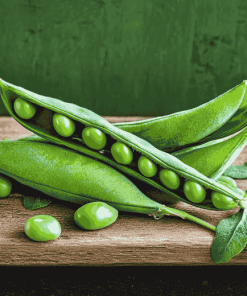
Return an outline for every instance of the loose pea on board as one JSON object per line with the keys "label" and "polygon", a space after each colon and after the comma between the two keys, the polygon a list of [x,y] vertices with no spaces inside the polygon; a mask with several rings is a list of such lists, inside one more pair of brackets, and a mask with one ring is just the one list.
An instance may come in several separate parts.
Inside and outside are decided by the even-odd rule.
{"label": "loose pea on board", "polygon": [[[174,156],[159,150],[146,141],[134,135],[117,128],[98,115],[91,111],[73,104],[66,103],[60,100],[38,95],[34,93],[13,85],[0,79],[0,93],[6,108],[10,114],[15,119],[26,128],[36,134],[57,144],[62,145],[89,156],[104,162],[116,168],[169,194],[183,201],[202,208],[217,210],[212,203],[211,198],[211,191],[220,193],[232,198],[237,202],[241,200],[244,195],[244,191],[235,192],[214,180],[208,178],[194,169],[180,161]],[[182,186],[175,191],[164,186],[159,178],[159,171],[163,169],[167,169],[172,171],[177,174],[182,184],[186,181],[194,182],[204,188],[206,193],[206,199],[201,203],[191,202],[186,196]],[[82,132],[87,126],[94,127],[104,133],[107,139],[107,143],[104,149],[100,151],[96,151],[80,141],[78,141],[82,136]],[[69,138],[60,135],[54,132],[54,128],[52,122],[52,117],[56,112],[73,120],[76,126],[76,132]],[[14,103],[17,97],[21,97],[24,100],[36,105],[39,111],[32,119],[26,120],[20,118],[15,112],[13,108]],[[128,165],[124,165],[117,162],[111,154],[111,146],[117,142],[121,142],[130,148],[133,152],[133,162]],[[142,159],[147,159],[154,164],[154,168],[157,167],[157,173],[152,177],[147,175],[138,163]]]}
{"label": "loose pea on board", "polygon": [[107,227],[108,226],[112,224],[117,220],[118,216],[118,211],[114,208],[103,202],[91,202],[81,207],[76,211],[74,215],[74,219],[77,225],[82,228],[86,230],[96,230]]}
{"label": "loose pea on board", "polygon": [[26,235],[31,239],[35,241],[48,241],[57,239],[60,236],[61,232],[61,226],[57,219],[49,215],[36,215],[27,220],[24,227]]}

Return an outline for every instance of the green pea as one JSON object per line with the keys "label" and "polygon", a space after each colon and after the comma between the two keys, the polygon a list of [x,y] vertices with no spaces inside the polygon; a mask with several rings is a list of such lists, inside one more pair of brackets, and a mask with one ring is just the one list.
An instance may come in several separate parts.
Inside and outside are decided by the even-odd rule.
{"label": "green pea", "polygon": [[36,107],[31,103],[24,100],[20,98],[17,98],[14,102],[14,109],[16,113],[20,118],[25,119],[29,119],[31,118],[35,115],[36,111]]}
{"label": "green pea", "polygon": [[25,232],[27,236],[31,239],[35,241],[47,241],[56,239],[60,236],[61,232],[61,226],[59,222],[53,217],[49,215],[37,215],[33,217],[32,217],[26,221],[25,226]]}
{"label": "green pea", "polygon": [[154,163],[150,160],[144,156],[141,156],[138,161],[138,167],[140,171],[143,175],[147,177],[151,177],[155,176],[157,172],[157,168],[155,163]]}
{"label": "green pea", "polygon": [[12,187],[12,183],[6,178],[2,176],[0,176],[0,198],[2,198],[6,197],[11,193]]}
{"label": "green pea", "polygon": [[160,181],[164,184],[167,188],[175,190],[176,188],[177,190],[180,185],[180,179],[178,175],[174,172],[170,170],[164,169],[162,169],[159,174]]}
{"label": "green pea", "polygon": [[117,162],[123,164],[129,164],[132,162],[133,158],[133,153],[131,149],[126,145],[122,143],[118,142],[117,142],[112,145],[111,150],[112,155]]}
{"label": "green pea", "polygon": [[211,197],[213,205],[218,209],[227,210],[232,209],[238,206],[238,203],[233,200],[232,198],[220,193],[214,192],[212,192]]}
{"label": "green pea", "polygon": [[206,192],[204,188],[199,184],[195,182],[191,181],[186,181],[184,185],[184,192],[188,200],[195,203],[201,203],[206,197]]}
{"label": "green pea", "polygon": [[75,129],[75,123],[69,118],[63,115],[55,113],[53,116],[53,126],[57,133],[62,136],[65,137],[69,137],[74,133]]}
{"label": "green pea", "polygon": [[100,130],[96,128],[92,127],[87,127],[83,129],[82,136],[83,140],[86,144],[89,147],[96,150],[100,150],[104,148],[107,142],[107,139],[105,133]]}
{"label": "green pea", "polygon": [[103,202],[91,202],[81,207],[75,212],[74,216],[74,220],[78,226],[86,230],[95,230],[107,227],[115,222],[118,216],[118,211],[114,208]]}

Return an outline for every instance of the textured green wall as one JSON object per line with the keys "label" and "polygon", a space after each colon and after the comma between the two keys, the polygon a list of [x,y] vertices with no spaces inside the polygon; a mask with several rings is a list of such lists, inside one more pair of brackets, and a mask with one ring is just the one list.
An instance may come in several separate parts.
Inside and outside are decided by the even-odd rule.
{"label": "textured green wall", "polygon": [[[102,115],[136,116],[157,116],[195,107],[212,99],[247,79],[247,0],[241,0],[89,0],[29,0],[7,1],[0,0],[0,77],[9,82],[23,87],[40,94],[61,99],[67,102],[73,102]],[[0,115],[9,115],[2,103],[0,101]]]}

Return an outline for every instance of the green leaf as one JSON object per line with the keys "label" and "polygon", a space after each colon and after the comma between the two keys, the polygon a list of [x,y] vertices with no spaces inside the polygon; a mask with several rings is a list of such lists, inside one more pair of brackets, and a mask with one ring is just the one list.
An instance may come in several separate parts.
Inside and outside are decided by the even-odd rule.
{"label": "green leaf", "polygon": [[46,198],[34,197],[26,195],[24,195],[23,198],[23,204],[26,209],[33,210],[45,207],[49,205],[52,201],[52,199]]}
{"label": "green leaf", "polygon": [[247,210],[246,208],[243,210],[241,210],[236,214],[220,221],[216,228],[216,235],[211,247],[211,252],[213,260],[216,264],[223,263],[227,262],[235,256],[239,254],[246,246],[247,242]]}
{"label": "green leaf", "polygon": [[237,179],[247,179],[247,162],[242,165],[232,165],[228,168],[225,171],[223,175],[231,177]]}

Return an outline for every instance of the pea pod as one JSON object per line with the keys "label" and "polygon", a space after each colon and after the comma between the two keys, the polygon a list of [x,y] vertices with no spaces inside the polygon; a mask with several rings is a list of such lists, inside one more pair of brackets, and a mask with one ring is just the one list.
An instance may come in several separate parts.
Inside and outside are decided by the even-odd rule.
{"label": "pea pod", "polygon": [[227,139],[221,139],[208,142],[200,145],[196,145],[192,147],[182,149],[172,153],[173,155],[184,163],[194,168],[200,172],[204,175],[215,180],[224,173],[227,169],[237,158],[247,143],[247,127],[240,132],[232,137]]}
{"label": "pea pod", "polygon": [[40,191],[55,198],[75,203],[82,204],[98,201],[105,203],[120,211],[134,212],[151,215],[156,219],[161,219],[164,215],[178,216],[184,219],[190,220],[215,231],[216,227],[202,220],[177,209],[170,208],[149,198],[144,194],[125,176],[118,171],[104,163],[60,145],[55,144],[50,141],[37,136],[32,136],[13,141],[0,141],[0,173],[20,183]]}
{"label": "pea pod", "polygon": [[[1,80],[0,83],[1,96],[8,111],[19,123],[32,132],[59,145],[63,145],[74,150],[104,162],[131,176],[149,184],[154,187],[180,200],[199,207],[208,209],[217,210],[213,205],[211,201],[211,193],[214,192],[225,195],[239,202],[243,198],[244,192],[235,192],[223,185],[213,180],[208,178],[193,168],[185,164],[174,156],[160,150],[156,148],[148,142],[132,134],[122,130],[112,125],[103,118],[91,111],[73,104],[66,103],[60,100],[39,95]],[[83,130],[89,127],[104,133],[106,137],[106,144],[103,150],[96,150],[89,147],[82,138]],[[124,165],[117,162],[111,153],[111,148],[116,142],[120,142],[133,151],[133,162]],[[35,107],[36,111],[33,117],[29,119],[24,119],[17,115],[14,109],[15,101],[19,98]],[[67,119],[63,122],[68,122],[69,129],[75,125],[74,133],[69,137],[60,135],[55,129],[53,125],[53,119],[55,114],[59,114]],[[173,172],[178,176],[180,181],[180,185],[176,190],[165,186],[160,177],[160,172],[165,169]],[[206,198],[200,203],[192,202],[193,198],[193,190],[191,190],[193,183],[200,193],[201,191]],[[139,159],[142,157],[143,162],[139,165]],[[189,180],[190,186],[184,186]],[[96,144],[99,139],[94,138]],[[148,165],[142,165],[144,161]],[[61,126],[65,127],[61,121]],[[156,172],[155,176],[152,172]]]}
{"label": "pea pod", "polygon": [[160,150],[168,152],[173,152],[188,147],[201,144],[212,140],[222,138],[230,135],[244,128],[247,124],[247,104],[246,81],[243,81],[242,83],[224,93],[212,100],[195,108],[182,111],[164,116],[143,120],[131,122],[112,124],[122,130],[123,130],[131,133],[147,141]]}
{"label": "pea pod", "polygon": [[[158,210],[161,205],[147,198],[125,177],[120,173],[111,167],[103,163],[86,156],[56,145],[52,145],[41,141],[29,141],[22,139],[15,141],[0,141],[0,172],[10,177],[23,184],[43,192],[53,197],[77,203],[91,202],[97,200],[105,201],[119,210],[135,211],[148,214]],[[141,199],[146,206],[141,207],[140,204]]]}

